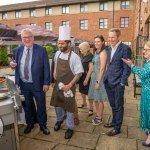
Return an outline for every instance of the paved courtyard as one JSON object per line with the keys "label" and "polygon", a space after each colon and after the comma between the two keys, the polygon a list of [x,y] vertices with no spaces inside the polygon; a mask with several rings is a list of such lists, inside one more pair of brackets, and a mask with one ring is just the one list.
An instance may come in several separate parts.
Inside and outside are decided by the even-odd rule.
{"label": "paved courtyard", "polygon": [[[69,140],[64,139],[64,135],[66,130],[65,121],[62,126],[62,129],[57,132],[54,131],[53,128],[56,120],[54,108],[49,105],[52,91],[52,87],[48,92],[46,97],[47,103],[47,108],[48,120],[47,125],[50,130],[50,135],[44,135],[39,129],[38,123],[32,131],[32,132],[26,135],[23,132],[26,126],[20,125],[19,128],[21,150],[145,150],[149,148],[142,147],[141,142],[145,140],[146,136],[144,132],[139,129],[139,103],[140,105],[139,97],[135,98],[133,96],[133,84],[132,86],[133,80],[133,74],[131,74],[129,81],[129,87],[126,87],[125,94],[125,103],[124,107],[125,107],[124,119],[122,127],[121,134],[117,135],[114,137],[109,137],[104,134],[110,130],[103,127],[104,123],[106,123],[111,114],[111,110],[109,104],[110,103],[105,103],[105,107],[103,119],[103,124],[97,126],[93,126],[91,122],[92,119],[95,115],[88,117],[88,107],[83,109],[79,109],[79,114],[80,124],[77,126],[75,126],[74,133],[73,137]],[[81,97],[77,89],[76,99],[78,104],[81,104]],[[13,71],[7,69],[1,69],[0,73],[8,73]]]}

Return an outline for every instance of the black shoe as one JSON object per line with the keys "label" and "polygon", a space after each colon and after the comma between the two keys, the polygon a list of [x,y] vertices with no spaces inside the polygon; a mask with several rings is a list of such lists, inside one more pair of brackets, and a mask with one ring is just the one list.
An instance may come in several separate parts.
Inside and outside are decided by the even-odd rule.
{"label": "black shoe", "polygon": [[40,127],[40,130],[43,131],[43,132],[45,135],[49,135],[50,133],[49,129],[46,127]]}
{"label": "black shoe", "polygon": [[64,122],[62,121],[57,121],[54,127],[54,131],[56,131],[60,130],[61,126],[61,124]]}
{"label": "black shoe", "polygon": [[67,139],[71,139],[71,138],[73,134],[73,130],[69,129],[67,129],[67,131],[65,133],[65,137],[63,138]]}
{"label": "black shoe", "polygon": [[148,131],[145,131],[145,133],[148,137]]}
{"label": "black shoe", "polygon": [[27,125],[27,126],[24,131],[25,134],[27,134],[31,132],[31,131],[34,127],[34,125]]}
{"label": "black shoe", "polygon": [[150,147],[150,142],[148,145],[146,142],[142,142],[142,145],[146,147]]}

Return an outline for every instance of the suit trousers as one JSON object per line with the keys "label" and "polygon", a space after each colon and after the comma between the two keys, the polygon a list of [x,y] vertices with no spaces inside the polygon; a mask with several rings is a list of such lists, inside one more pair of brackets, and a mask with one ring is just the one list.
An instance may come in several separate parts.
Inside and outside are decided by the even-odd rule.
{"label": "suit trousers", "polygon": [[25,111],[25,115],[26,121],[28,125],[34,125],[35,119],[35,111],[33,107],[34,107],[33,102],[33,97],[35,98],[37,107],[37,119],[40,126],[40,127],[44,127],[46,126],[47,118],[46,108],[45,93],[42,91],[36,91],[35,92],[33,83],[26,83],[21,81],[20,84],[21,93],[23,94],[25,98],[25,102],[22,103],[24,103],[23,106]]}
{"label": "suit trousers", "polygon": [[114,129],[118,132],[120,132],[121,126],[123,121],[124,109],[124,91],[125,87],[120,85],[119,83],[118,85],[111,87],[113,86],[109,86],[109,84],[105,83],[105,87],[108,97],[110,105],[112,109],[113,118],[112,119],[112,125],[114,125]]}
{"label": "suit trousers", "polygon": [[[68,112],[66,112],[66,125],[67,129],[69,129],[73,130],[74,126],[74,113]],[[56,114],[57,118],[57,121],[62,121],[64,118],[64,109],[61,107],[55,107]]]}

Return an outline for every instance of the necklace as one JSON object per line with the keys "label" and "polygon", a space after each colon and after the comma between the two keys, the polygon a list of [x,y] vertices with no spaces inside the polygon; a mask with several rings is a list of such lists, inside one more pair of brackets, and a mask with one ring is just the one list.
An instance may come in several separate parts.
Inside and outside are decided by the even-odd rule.
{"label": "necklace", "polygon": [[96,54],[99,54],[101,50],[99,49],[97,49],[96,52]]}

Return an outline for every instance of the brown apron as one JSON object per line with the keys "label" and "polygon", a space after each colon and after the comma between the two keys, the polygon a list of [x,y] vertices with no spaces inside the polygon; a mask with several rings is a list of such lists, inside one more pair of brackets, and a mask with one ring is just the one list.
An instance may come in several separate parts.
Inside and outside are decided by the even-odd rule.
{"label": "brown apron", "polygon": [[56,70],[57,77],[54,88],[52,94],[50,105],[54,106],[55,107],[61,107],[68,112],[70,112],[74,113],[75,109],[75,93],[76,89],[74,84],[71,89],[73,93],[74,96],[72,97],[64,97],[63,91],[58,89],[58,83],[61,82],[65,84],[66,85],[70,83],[74,77],[74,75],[71,70],[69,62],[70,61],[71,51],[68,58],[68,60],[64,60],[58,57],[61,55],[58,56]]}

